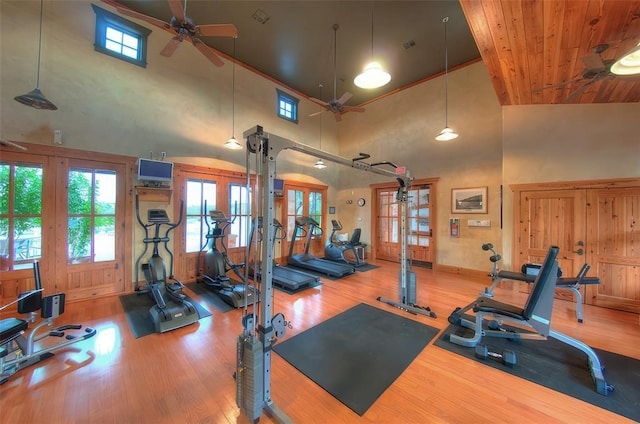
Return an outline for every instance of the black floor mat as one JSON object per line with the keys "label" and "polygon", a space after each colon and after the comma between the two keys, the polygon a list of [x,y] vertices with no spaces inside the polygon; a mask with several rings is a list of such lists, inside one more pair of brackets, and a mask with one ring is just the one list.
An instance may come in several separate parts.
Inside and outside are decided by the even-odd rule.
{"label": "black floor mat", "polygon": [[640,360],[597,349],[594,349],[599,357],[601,365],[605,367],[604,376],[607,383],[613,385],[615,390],[607,396],[597,394],[588,366],[588,360],[586,354],[576,348],[550,338],[546,340],[524,340],[512,341],[500,338],[486,338],[481,343],[488,346],[490,351],[501,352],[507,349],[514,351],[517,358],[517,363],[514,368],[510,368],[493,359],[483,360],[475,357],[475,349],[464,347],[451,343],[448,338],[451,333],[469,337],[474,333],[471,329],[450,325],[434,344],[439,347],[512,374],[634,420],[640,422]]}
{"label": "black floor mat", "polygon": [[364,272],[379,268],[379,266],[367,263],[359,266],[355,269],[360,272]]}
{"label": "black floor mat", "polygon": [[[137,293],[132,294],[124,295],[119,298],[121,302],[131,330],[135,338],[143,337],[150,334],[155,333],[154,323],[149,316],[149,310],[155,303],[148,294],[141,295]],[[200,305],[194,300],[187,296],[186,300],[190,302],[195,307],[200,319],[211,316],[211,313]]]}
{"label": "black floor mat", "polygon": [[208,289],[205,285],[201,283],[192,282],[190,283],[186,283],[185,286],[194,293],[198,295],[208,304],[213,306],[222,312],[227,312],[232,310],[236,308],[234,308],[223,300],[221,297],[212,290]]}
{"label": "black floor mat", "polygon": [[366,304],[360,304],[283,342],[275,345],[274,351],[316,383],[359,415],[363,415],[376,400],[402,373],[437,333],[437,329]]}

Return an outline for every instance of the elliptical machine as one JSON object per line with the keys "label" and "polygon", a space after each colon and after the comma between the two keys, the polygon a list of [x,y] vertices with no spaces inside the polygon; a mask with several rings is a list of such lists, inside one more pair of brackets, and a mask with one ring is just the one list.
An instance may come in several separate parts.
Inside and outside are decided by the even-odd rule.
{"label": "elliptical machine", "polygon": [[[180,207],[179,219],[177,223],[171,223],[165,209],[149,209],[146,225],[140,217],[138,196],[136,194],[136,214],[139,224],[143,227],[145,234],[143,241],[145,248],[136,261],[135,274],[135,291],[139,294],[149,294],[155,303],[149,310],[149,314],[153,322],[156,331],[161,333],[195,323],[199,320],[199,315],[192,303],[186,300],[186,295],[182,293],[184,285],[173,277],[173,254],[168,246],[170,232],[181,224],[183,217],[183,202]],[[164,260],[159,253],[159,243],[164,243],[165,250],[169,256],[169,273],[167,274]],[[139,264],[152,243],[153,251],[151,256],[146,263]],[[146,282],[143,286],[139,284],[138,273],[141,268]],[[167,226],[164,236],[160,237],[162,225]],[[154,227],[154,237],[149,237],[149,231],[150,227]]]}
{"label": "elliptical machine", "polygon": [[[205,214],[205,223],[207,227],[206,242],[203,246],[200,253],[207,249],[204,255],[203,272],[197,279],[197,283],[202,283],[214,291],[228,304],[236,308],[243,307],[260,300],[256,288],[248,285],[245,277],[239,270],[245,267],[245,263],[234,263],[229,259],[227,248],[224,242],[226,229],[236,220],[227,218],[221,210],[209,210],[209,220]],[[233,271],[242,283],[233,282],[227,275],[227,271]],[[198,272],[200,269],[200,256],[199,254],[197,266]],[[219,239],[221,248],[216,245]]]}
{"label": "elliptical machine", "polygon": [[[332,219],[332,231],[328,240],[325,246],[325,258],[333,261],[346,263],[353,266],[358,267],[366,264],[357,252],[357,247],[363,246],[360,241],[361,228],[355,228],[351,238],[349,241],[338,241],[336,238],[336,233],[342,230],[343,226],[338,220]],[[344,255],[348,252],[351,252],[347,255]]]}

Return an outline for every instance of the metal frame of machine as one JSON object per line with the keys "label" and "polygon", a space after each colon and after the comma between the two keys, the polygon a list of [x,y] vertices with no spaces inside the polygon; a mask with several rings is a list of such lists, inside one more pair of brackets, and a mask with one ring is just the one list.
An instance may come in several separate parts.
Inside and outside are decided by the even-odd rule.
{"label": "metal frame of machine", "polygon": [[[293,150],[336,163],[396,179],[400,185],[398,200],[401,204],[402,219],[401,268],[399,280],[400,298],[399,302],[379,298],[377,299],[412,313],[417,313],[435,317],[430,308],[420,307],[407,303],[410,299],[415,299],[415,274],[413,274],[414,284],[408,284],[411,275],[410,264],[407,258],[407,237],[406,230],[408,189],[412,180],[407,170],[390,162],[368,163],[364,161],[369,155],[361,153],[359,158],[348,159],[265,132],[259,125],[246,130],[243,134],[247,149],[246,169],[248,182],[252,171],[250,164],[250,156],[255,154],[255,165],[256,183],[253,195],[261,210],[259,214],[263,220],[263,238],[255,248],[259,252],[261,273],[260,303],[252,305],[252,313],[246,308],[242,319],[243,331],[237,340],[236,387],[236,401],[243,414],[256,423],[263,411],[280,423],[291,423],[290,418],[274,404],[271,395],[271,356],[273,346],[279,337],[282,337],[288,324],[281,313],[273,315],[272,293],[273,289],[272,281],[274,262],[273,246],[275,231],[273,223],[274,215],[274,186],[276,158],[282,150]],[[378,167],[383,165],[392,165],[394,172]],[[247,257],[252,246],[247,246]]]}

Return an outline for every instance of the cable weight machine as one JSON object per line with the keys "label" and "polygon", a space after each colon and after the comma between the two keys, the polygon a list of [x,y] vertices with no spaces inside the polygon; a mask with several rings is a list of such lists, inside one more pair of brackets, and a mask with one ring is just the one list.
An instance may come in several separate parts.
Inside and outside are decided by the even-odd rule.
{"label": "cable weight machine", "polygon": [[[364,171],[394,178],[399,182],[398,200],[401,204],[402,218],[401,268],[399,280],[400,298],[398,302],[378,297],[379,300],[414,314],[420,314],[436,318],[430,307],[415,307],[415,276],[407,259],[407,239],[406,229],[408,192],[412,179],[406,169],[390,162],[368,163],[364,161],[371,156],[361,153],[358,158],[348,159],[335,155],[265,132],[261,126],[255,126],[244,132],[247,150],[246,163],[247,185],[253,172],[256,176],[256,183],[253,191],[254,202],[260,209],[257,214],[253,210],[251,215],[262,216],[264,237],[254,246],[247,246],[245,262],[248,266],[249,249],[256,248],[254,259],[261,258],[259,262],[261,281],[259,303],[254,303],[252,313],[246,307],[242,322],[243,329],[237,340],[236,383],[236,402],[243,414],[253,422],[257,422],[264,411],[278,423],[291,423],[291,419],[273,403],[271,395],[271,357],[273,346],[290,325],[282,313],[273,315],[273,246],[275,234],[274,219],[274,182],[277,157],[282,150],[292,150]],[[381,169],[381,165],[391,165],[395,171]],[[255,170],[251,170],[250,159],[254,154]]]}

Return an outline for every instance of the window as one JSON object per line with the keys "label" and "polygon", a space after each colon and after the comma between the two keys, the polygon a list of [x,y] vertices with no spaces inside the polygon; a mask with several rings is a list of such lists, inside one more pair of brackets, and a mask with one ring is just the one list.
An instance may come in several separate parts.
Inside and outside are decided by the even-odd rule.
{"label": "window", "polygon": [[[297,189],[287,189],[287,233],[292,235],[295,225],[295,219],[300,216],[308,216],[314,220],[322,227],[323,222],[322,209],[323,201],[322,203],[323,193],[321,192],[313,191],[313,189],[297,188]],[[322,229],[316,229],[315,236],[318,236]],[[296,238],[303,237],[298,232]],[[304,201],[305,197],[307,198],[306,206]]]}
{"label": "window", "polygon": [[116,172],[111,170],[69,168],[68,177],[68,225],[67,248],[69,264],[111,261],[115,260],[116,206]]}
{"label": "window", "polygon": [[34,259],[39,259],[41,255],[42,237],[42,193],[43,171],[41,165],[9,162],[1,162],[0,167],[0,270],[5,271],[19,269],[30,268]]}
{"label": "window", "polygon": [[278,103],[277,109],[278,113],[278,117],[288,120],[295,123],[298,123],[297,113],[298,111],[298,105],[299,99],[289,95],[281,90],[276,89],[277,93]]}
{"label": "window", "polygon": [[186,252],[198,252],[204,248],[207,241],[205,237],[209,230],[205,217],[211,210],[216,210],[216,195],[217,185],[215,181],[187,179],[186,202],[186,220],[185,245]]}
{"label": "window", "polygon": [[151,30],[136,24],[92,4],[93,9],[96,14],[96,23],[94,47],[96,51],[124,60],[128,62],[142,67],[146,67],[146,53],[147,39]]}
{"label": "window", "polygon": [[229,199],[230,211],[228,215],[232,222],[230,229],[227,235],[227,248],[242,247],[247,247],[248,232],[251,218],[251,200],[247,195],[251,193],[245,185],[233,184],[232,182],[229,186]]}

